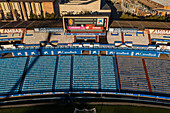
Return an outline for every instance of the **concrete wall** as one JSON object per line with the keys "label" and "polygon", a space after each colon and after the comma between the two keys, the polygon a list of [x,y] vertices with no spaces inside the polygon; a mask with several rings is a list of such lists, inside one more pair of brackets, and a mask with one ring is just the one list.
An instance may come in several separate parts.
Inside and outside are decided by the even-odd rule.
{"label": "concrete wall", "polygon": [[51,41],[58,41],[58,43],[73,43],[74,41],[74,35],[64,35],[64,32],[59,32],[56,34],[62,34],[60,35],[55,35],[55,33],[51,35],[50,40]]}
{"label": "concrete wall", "polygon": [[48,41],[48,37],[49,33],[34,33],[34,30],[27,30],[27,33],[25,34],[23,43],[28,44],[40,44],[40,41]]}
{"label": "concrete wall", "polygon": [[[121,37],[121,33],[120,32],[118,36],[114,36],[110,34],[112,33],[108,32],[107,33],[107,40],[109,44],[114,44],[116,40],[117,41],[122,41]],[[115,32],[115,34],[116,34],[116,33]]]}

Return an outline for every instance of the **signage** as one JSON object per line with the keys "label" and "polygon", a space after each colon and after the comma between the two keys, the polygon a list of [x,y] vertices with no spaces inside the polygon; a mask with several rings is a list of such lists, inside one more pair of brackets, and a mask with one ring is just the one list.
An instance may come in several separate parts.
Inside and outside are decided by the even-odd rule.
{"label": "signage", "polygon": [[34,32],[37,33],[48,33],[48,32],[52,33],[59,32],[63,32],[63,28],[34,28]]}
{"label": "signage", "polygon": [[18,33],[22,33],[26,31],[26,28],[17,28],[13,29],[0,29],[0,33],[9,34]]}
{"label": "signage", "polygon": [[151,34],[164,35],[170,35],[170,30],[165,30],[153,29],[149,29],[150,33]]}
{"label": "signage", "polygon": [[19,41],[23,39],[21,38],[10,38],[6,39],[0,39],[0,41]]}
{"label": "signage", "polygon": [[90,26],[68,26],[68,29],[73,30],[90,30],[88,29],[93,30],[102,30],[103,28],[104,27],[100,27]]}
{"label": "signage", "polygon": [[96,39],[96,37],[76,37],[76,39]]}
{"label": "signage", "polygon": [[109,32],[116,32],[114,33],[118,32],[116,33],[124,32],[133,33],[138,32],[138,29],[128,28],[109,28]]}
{"label": "signage", "polygon": [[107,35],[104,33],[65,33],[65,35]]}
{"label": "signage", "polygon": [[103,25],[103,19],[97,19],[97,25]]}
{"label": "signage", "polygon": [[69,25],[73,25],[73,19],[69,19],[68,21]]}

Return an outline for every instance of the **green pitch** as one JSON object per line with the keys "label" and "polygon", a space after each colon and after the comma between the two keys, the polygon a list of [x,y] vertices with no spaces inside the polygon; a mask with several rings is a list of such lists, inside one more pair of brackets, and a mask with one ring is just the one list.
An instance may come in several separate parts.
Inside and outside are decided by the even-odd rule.
{"label": "green pitch", "polygon": [[[74,112],[74,108],[76,107],[80,107],[81,106],[69,105],[42,105],[40,106],[29,107],[13,108],[6,108],[0,109],[0,113],[72,113]],[[145,107],[128,106],[116,106],[102,105],[104,106],[100,105],[88,105],[88,108],[92,108],[95,107],[97,111],[97,113],[170,113],[170,109],[155,108]]]}

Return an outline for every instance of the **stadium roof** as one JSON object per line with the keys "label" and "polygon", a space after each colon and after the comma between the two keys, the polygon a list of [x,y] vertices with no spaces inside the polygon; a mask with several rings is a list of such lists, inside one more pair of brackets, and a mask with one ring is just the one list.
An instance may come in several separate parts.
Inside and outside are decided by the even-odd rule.
{"label": "stadium roof", "polygon": [[170,6],[170,1],[168,0],[152,0],[152,1],[160,4],[164,6]]}
{"label": "stadium roof", "polygon": [[150,2],[146,0],[136,0],[143,4],[153,9],[158,8],[160,8],[160,6],[155,5]]}
{"label": "stadium roof", "polygon": [[34,21],[18,21],[14,22],[16,21],[10,22],[0,22],[0,29],[5,28],[3,29],[7,28],[5,29],[10,28],[25,28],[29,29],[40,28],[45,28],[49,27],[51,28],[55,28],[59,27],[59,28],[63,27],[63,24],[61,20],[38,20]]}
{"label": "stadium roof", "polygon": [[110,8],[106,2],[104,1],[106,0],[101,0],[101,9],[104,10],[110,10]]}
{"label": "stadium roof", "polygon": [[[8,22],[0,22],[0,29],[15,28],[25,28],[29,29],[40,28],[58,28],[56,27],[62,28],[63,26],[62,20],[38,20],[34,21],[24,21]],[[110,25],[111,28],[138,28],[139,30],[143,30],[148,28],[151,29],[170,29],[170,22],[159,22],[143,21],[128,21],[118,20],[116,21],[117,20],[113,21]]]}
{"label": "stadium roof", "polygon": [[149,29],[170,29],[170,22],[160,22],[146,21],[126,21],[120,20],[116,21],[116,20],[112,22],[110,26],[112,28],[138,28],[139,30],[143,30],[148,28]]}

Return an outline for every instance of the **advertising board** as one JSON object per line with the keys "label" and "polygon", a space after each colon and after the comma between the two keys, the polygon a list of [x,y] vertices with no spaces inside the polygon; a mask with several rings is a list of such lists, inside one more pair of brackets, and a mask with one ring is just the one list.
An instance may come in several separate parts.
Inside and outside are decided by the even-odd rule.
{"label": "advertising board", "polygon": [[170,35],[170,30],[166,30],[156,29],[150,29],[149,28],[150,34],[163,35]]}
{"label": "advertising board", "polygon": [[112,32],[117,33],[115,32],[120,33],[121,32],[125,33],[129,32],[127,33],[134,33],[138,31],[138,29],[134,28],[109,28],[109,32]]}
{"label": "advertising board", "polygon": [[3,34],[9,34],[18,33],[22,33],[26,31],[26,28],[15,28],[13,29],[0,29],[0,33]]}
{"label": "advertising board", "polygon": [[68,26],[68,29],[71,30],[90,30],[88,29],[93,30],[102,30],[103,28],[104,27],[99,27],[91,26],[85,25],[87,26]]}
{"label": "advertising board", "polygon": [[59,32],[63,32],[63,28],[34,28],[34,32],[37,33],[46,33],[51,32],[52,33]]}

